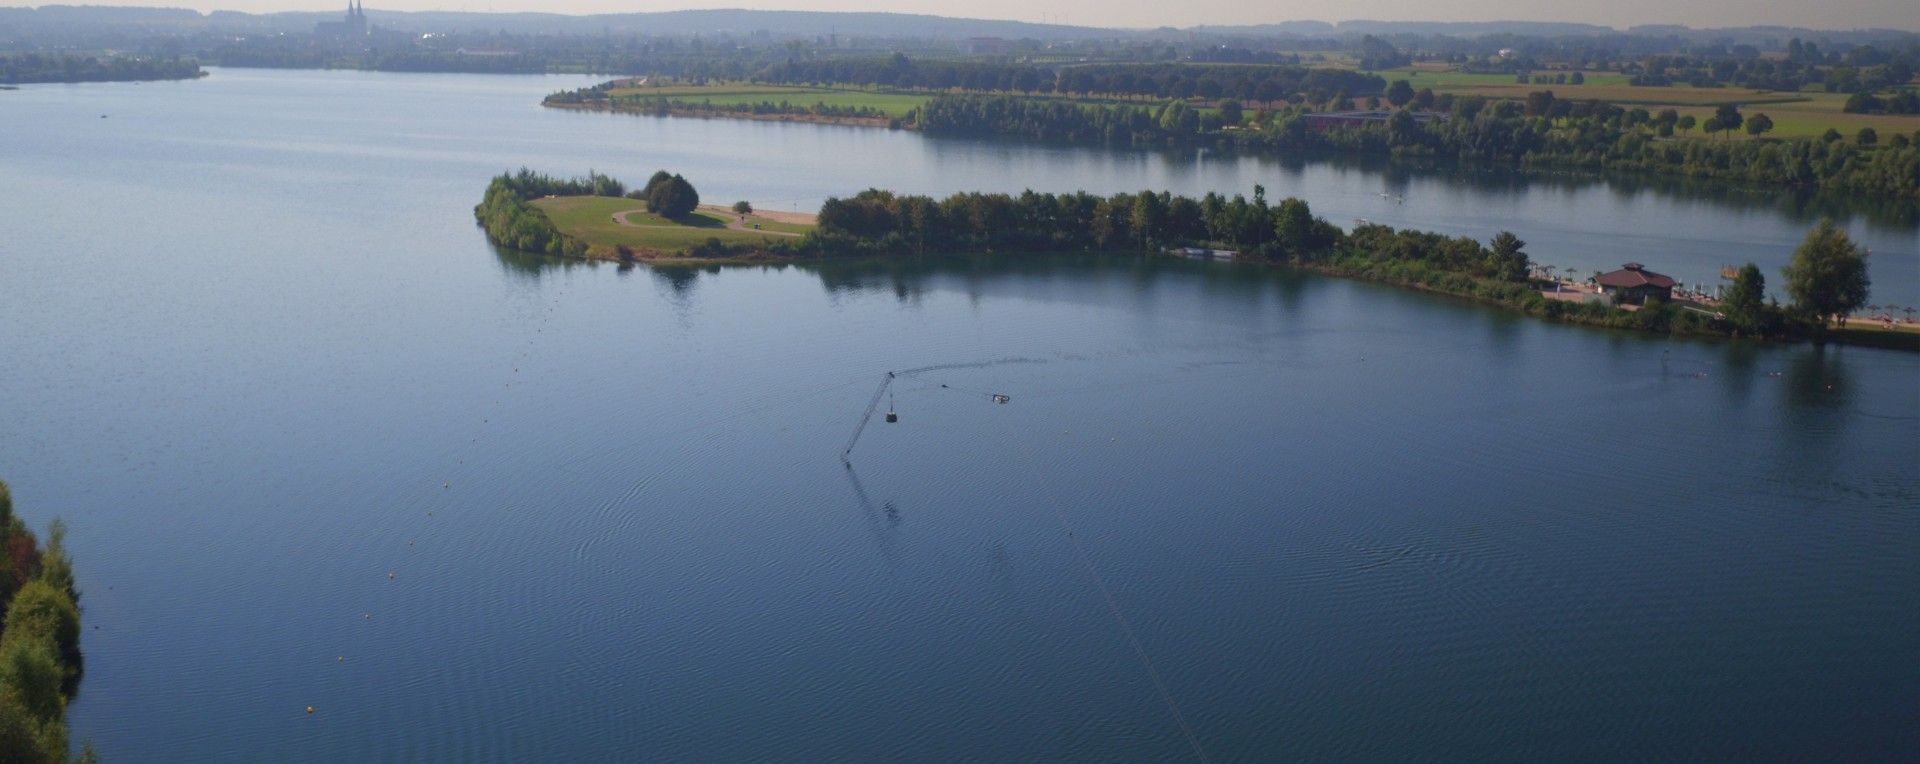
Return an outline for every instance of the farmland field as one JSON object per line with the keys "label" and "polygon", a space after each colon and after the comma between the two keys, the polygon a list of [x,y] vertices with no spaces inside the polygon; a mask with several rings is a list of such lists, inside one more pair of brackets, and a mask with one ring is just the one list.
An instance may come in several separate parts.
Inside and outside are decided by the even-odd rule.
{"label": "farmland field", "polygon": [[[1736,104],[1746,117],[1765,112],[1776,126],[1766,137],[1781,138],[1818,137],[1831,127],[1850,139],[1863,127],[1871,127],[1883,135],[1920,131],[1920,116],[1850,114],[1842,111],[1849,94],[1817,91],[1787,92],[1734,88],[1697,88],[1683,85],[1662,87],[1629,85],[1626,75],[1606,72],[1584,72],[1586,84],[1520,84],[1509,74],[1473,74],[1419,67],[1376,72],[1387,80],[1407,79],[1414,88],[1432,88],[1436,93],[1518,100],[1535,91],[1549,90],[1559,99],[1595,100],[1656,111],[1669,107],[1702,121],[1723,104]],[[1743,130],[1729,137],[1748,139]]]}

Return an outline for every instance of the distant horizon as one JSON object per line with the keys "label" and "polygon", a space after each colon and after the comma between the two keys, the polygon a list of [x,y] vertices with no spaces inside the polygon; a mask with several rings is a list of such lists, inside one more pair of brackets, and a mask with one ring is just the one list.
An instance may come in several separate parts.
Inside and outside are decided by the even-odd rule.
{"label": "distant horizon", "polygon": [[[1176,9],[1142,0],[1123,0],[1095,5],[1084,0],[983,0],[960,8],[927,0],[775,0],[751,4],[698,5],[670,0],[479,0],[449,3],[438,0],[383,0],[367,6],[374,12],[533,13],[567,16],[724,10],[925,15],[949,18],[1046,24],[1102,29],[1144,30],[1165,27],[1184,29],[1207,26],[1256,26],[1303,22],[1339,23],[1363,21],[1397,23],[1533,23],[1594,25],[1622,31],[1638,26],[1684,26],[1695,29],[1777,26],[1836,32],[1873,28],[1920,32],[1920,15],[1905,0],[1837,0],[1819,5],[1751,7],[1728,1],[1678,4],[1648,0],[1624,0],[1601,9],[1585,4],[1569,13],[1558,13],[1521,0],[1469,0],[1447,4],[1445,9],[1412,0],[1369,0],[1348,4],[1343,18],[1318,17],[1312,12],[1328,6],[1287,3],[1253,5],[1237,0],[1194,0]],[[0,8],[27,8],[66,4],[111,8],[163,8],[202,12],[231,11],[253,14],[320,13],[344,10],[347,0],[225,0],[221,2],[182,2],[161,0],[108,3],[32,3],[0,1]]]}

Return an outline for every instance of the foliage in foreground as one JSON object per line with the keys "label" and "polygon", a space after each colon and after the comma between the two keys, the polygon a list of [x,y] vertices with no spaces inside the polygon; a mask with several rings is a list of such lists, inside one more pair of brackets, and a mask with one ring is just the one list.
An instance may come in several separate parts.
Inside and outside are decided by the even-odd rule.
{"label": "foliage in foreground", "polygon": [[80,640],[79,592],[74,586],[71,566],[64,549],[65,527],[57,518],[51,523],[44,549],[12,510],[10,489],[0,480],[0,547],[5,552],[0,571],[0,604],[6,612],[0,623],[0,761],[12,763],[63,762],[68,759],[69,738],[63,712],[77,690],[83,667]]}

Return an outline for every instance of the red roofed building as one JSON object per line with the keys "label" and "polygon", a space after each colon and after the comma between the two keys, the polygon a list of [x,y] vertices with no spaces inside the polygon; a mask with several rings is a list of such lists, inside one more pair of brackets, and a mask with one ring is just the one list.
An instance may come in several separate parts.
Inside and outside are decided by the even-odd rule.
{"label": "red roofed building", "polygon": [[1618,302],[1636,304],[1642,304],[1649,297],[1655,297],[1662,301],[1671,301],[1675,280],[1670,277],[1647,270],[1639,263],[1626,263],[1623,269],[1600,275],[1595,281],[1604,293],[1615,296]]}

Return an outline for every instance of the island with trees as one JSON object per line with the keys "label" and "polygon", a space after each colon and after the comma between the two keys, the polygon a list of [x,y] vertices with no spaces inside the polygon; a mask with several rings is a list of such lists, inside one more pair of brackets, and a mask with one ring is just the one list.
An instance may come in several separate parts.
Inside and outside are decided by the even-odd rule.
{"label": "island with trees", "polygon": [[960,193],[941,199],[871,189],[847,198],[831,198],[805,223],[767,219],[743,201],[730,208],[701,205],[690,181],[662,170],[637,191],[604,174],[564,180],[524,170],[495,177],[474,214],[492,242],[504,248],[559,256],[627,261],[781,259],[843,257],[881,258],[938,254],[1091,252],[1160,253],[1196,248],[1246,261],[1269,263],[1476,300],[1551,320],[1649,332],[1843,342],[1920,349],[1920,332],[1866,329],[1847,320],[1868,305],[1867,253],[1829,220],[1812,230],[1783,274],[1789,305],[1767,301],[1764,277],[1752,263],[1739,270],[1731,289],[1717,301],[1566,299],[1567,282],[1541,274],[1518,237],[1503,231],[1484,244],[1474,239],[1362,222],[1349,231],[1314,215],[1306,202],[1292,197],[1272,204],[1257,185],[1252,196],[1211,194],[1196,198],[1151,191],[1104,196],[1076,193]]}
{"label": "island with trees", "polygon": [[[10,488],[0,480],[0,563],[0,611],[5,611],[0,623],[0,761],[28,764],[68,762],[70,743],[64,712],[76,692],[85,666],[80,647],[80,595],[64,545],[65,527],[58,518],[51,520],[44,545],[15,513]],[[83,749],[79,761],[93,761],[91,747]]]}

